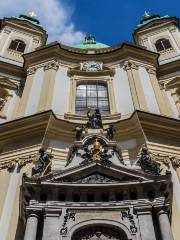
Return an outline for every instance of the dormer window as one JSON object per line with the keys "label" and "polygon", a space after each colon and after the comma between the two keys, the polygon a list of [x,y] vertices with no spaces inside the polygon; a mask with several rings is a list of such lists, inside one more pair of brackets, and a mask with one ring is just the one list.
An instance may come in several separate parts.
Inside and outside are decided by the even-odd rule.
{"label": "dormer window", "polygon": [[165,51],[169,49],[173,49],[172,48],[171,44],[169,40],[164,38],[165,39],[160,39],[156,41],[155,45],[156,49],[158,52]]}
{"label": "dormer window", "polygon": [[25,49],[26,45],[22,40],[16,39],[17,40],[12,40],[10,44],[9,49],[17,51],[23,53]]}

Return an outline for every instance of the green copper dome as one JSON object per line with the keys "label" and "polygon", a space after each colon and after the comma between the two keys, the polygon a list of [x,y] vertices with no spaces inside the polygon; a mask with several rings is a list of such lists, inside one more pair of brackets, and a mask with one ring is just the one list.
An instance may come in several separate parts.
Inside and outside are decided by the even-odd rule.
{"label": "green copper dome", "polygon": [[149,23],[156,20],[166,19],[171,18],[167,15],[161,17],[159,14],[154,14],[152,15],[149,13],[145,11],[144,15],[140,22],[140,24],[138,24],[137,29],[142,27],[143,26],[144,26]]}
{"label": "green copper dome", "polygon": [[86,35],[84,43],[80,44],[73,45],[72,47],[76,48],[85,49],[95,49],[104,48],[108,48],[109,46],[105,44],[98,42],[95,41],[95,37],[91,35],[87,36]]}
{"label": "green copper dome", "polygon": [[24,21],[28,22],[42,30],[44,30],[38,19],[35,18],[31,16],[24,15],[20,14],[22,15],[19,15],[19,17],[14,16],[9,19],[21,20],[19,21]]}

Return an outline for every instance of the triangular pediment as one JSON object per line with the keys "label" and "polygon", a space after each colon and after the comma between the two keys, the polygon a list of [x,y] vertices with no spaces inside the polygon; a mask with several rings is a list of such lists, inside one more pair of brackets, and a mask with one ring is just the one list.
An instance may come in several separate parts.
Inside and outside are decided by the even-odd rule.
{"label": "triangular pediment", "polygon": [[81,166],[74,168],[66,170],[58,174],[53,175],[50,179],[45,179],[48,181],[58,182],[77,183],[110,183],[131,182],[138,182],[150,180],[154,179],[154,177],[147,174],[141,173],[142,172],[136,170],[132,170],[126,167],[121,167],[113,165],[109,166],[105,166],[99,163],[92,163],[85,166]]}

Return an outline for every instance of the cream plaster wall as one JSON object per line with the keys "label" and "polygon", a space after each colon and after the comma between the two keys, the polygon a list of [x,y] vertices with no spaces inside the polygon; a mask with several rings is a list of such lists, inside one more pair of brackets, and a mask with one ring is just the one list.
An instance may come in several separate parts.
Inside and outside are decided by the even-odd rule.
{"label": "cream plaster wall", "polygon": [[117,67],[115,71],[115,74],[113,78],[113,85],[115,97],[116,110],[123,115],[125,115],[133,112],[134,110],[133,102],[131,92],[128,78],[127,73],[123,68],[119,67]]}
{"label": "cream plaster wall", "polygon": [[153,113],[160,114],[160,111],[158,105],[153,88],[150,80],[149,75],[144,67],[139,67],[139,73],[141,84],[143,89],[146,102],[148,109],[148,111]]}
{"label": "cream plaster wall", "polygon": [[56,74],[55,82],[54,87],[54,91],[52,105],[52,109],[54,112],[55,113],[61,115],[67,112],[68,112],[69,101],[70,93],[70,79],[67,74],[67,72],[68,68],[61,66],[60,66]]}

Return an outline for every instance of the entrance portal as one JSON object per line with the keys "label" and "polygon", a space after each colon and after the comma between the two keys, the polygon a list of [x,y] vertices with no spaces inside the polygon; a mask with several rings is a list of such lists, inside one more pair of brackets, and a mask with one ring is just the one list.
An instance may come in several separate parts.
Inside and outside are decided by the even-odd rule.
{"label": "entrance portal", "polygon": [[72,240],[109,240],[107,239],[116,240],[127,240],[126,234],[121,230],[113,226],[103,225],[95,225],[86,227],[80,229],[75,232],[72,238]]}

